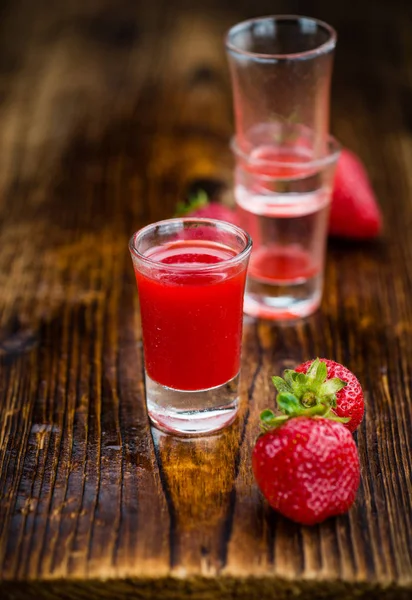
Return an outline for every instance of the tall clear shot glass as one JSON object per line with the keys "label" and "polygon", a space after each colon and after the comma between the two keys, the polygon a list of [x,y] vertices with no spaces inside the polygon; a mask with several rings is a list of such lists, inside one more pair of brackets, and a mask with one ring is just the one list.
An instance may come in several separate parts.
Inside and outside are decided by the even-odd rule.
{"label": "tall clear shot glass", "polygon": [[236,416],[238,408],[238,387],[241,351],[243,303],[247,267],[252,246],[250,236],[238,227],[219,220],[182,218],[166,220],[149,225],[134,234],[129,243],[138,288],[142,324],[147,405],[149,417],[155,426],[168,432],[183,435],[196,435],[214,432],[230,424]]}
{"label": "tall clear shot glass", "polygon": [[[226,48],[231,74],[234,105],[236,140],[242,152],[252,153],[265,157],[270,157],[275,148],[280,155],[284,152],[290,153],[290,141],[294,137],[299,137],[299,129],[303,126],[311,131],[311,144],[310,151],[312,160],[325,154],[329,132],[330,90],[334,51],[337,37],[334,29],[326,23],[309,17],[282,15],[258,18],[239,23],[229,30],[226,37]],[[303,154],[307,154],[309,148],[303,148]],[[289,142],[285,149],[284,140]],[[300,153],[297,146],[294,152]]]}
{"label": "tall clear shot glass", "polygon": [[334,171],[339,154],[339,145],[329,134],[330,85],[336,36],[332,27],[318,20],[299,16],[274,16],[254,19],[236,25],[227,33],[226,46],[231,71],[235,114],[235,136],[231,145],[236,156],[235,195],[241,226],[253,237],[254,247],[251,258],[245,301],[245,311],[252,315],[276,319],[304,318],[315,310],[321,302],[328,219]]}

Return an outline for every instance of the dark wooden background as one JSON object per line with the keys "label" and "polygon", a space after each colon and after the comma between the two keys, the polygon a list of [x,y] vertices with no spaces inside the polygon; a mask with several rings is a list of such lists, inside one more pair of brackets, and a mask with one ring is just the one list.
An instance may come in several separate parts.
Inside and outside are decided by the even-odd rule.
{"label": "dark wooden background", "polygon": [[[410,2],[374,0],[345,1],[188,0],[3,0],[0,6],[0,526],[1,599],[49,598],[260,599],[298,597],[302,599],[412,598],[411,389],[412,365],[412,12]],[[128,236],[142,224],[172,215],[176,202],[197,186],[227,184],[226,199],[230,199],[232,161],[227,144],[232,131],[231,97],[222,39],[225,29],[245,17],[284,12],[307,14],[328,20],[339,32],[333,91],[332,132],[364,159],[383,207],[386,227],[383,239],[373,244],[330,243],[326,289],[321,311],[306,321],[287,326],[249,319],[245,321],[241,413],[237,423],[219,436],[186,442],[150,431],[145,410],[137,297],[127,245]],[[367,412],[357,437],[362,466],[362,481],[356,504],[348,515],[312,528],[301,528],[269,511],[251,478],[250,459],[260,410],[275,400],[269,376],[316,354],[337,359],[356,371],[366,391]]]}

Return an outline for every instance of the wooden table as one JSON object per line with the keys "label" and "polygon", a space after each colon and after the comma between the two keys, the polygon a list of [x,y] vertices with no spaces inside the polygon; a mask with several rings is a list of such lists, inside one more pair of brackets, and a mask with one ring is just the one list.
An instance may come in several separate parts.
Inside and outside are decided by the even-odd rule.
{"label": "wooden table", "polygon": [[[0,596],[2,600],[71,598],[238,600],[346,598],[412,598],[411,388],[412,366],[412,46],[410,9],[401,0],[348,3],[317,0],[309,3],[223,0],[76,1],[18,0],[3,3],[0,24],[0,193],[0,363]],[[363,156],[384,210],[386,230],[381,242],[366,244],[330,242],[325,293],[321,311],[308,320],[288,326],[247,319],[244,328],[241,416],[234,427],[213,438],[183,441],[150,430],[145,410],[137,297],[127,245],[130,234],[142,224],[172,215],[176,202],[201,185],[213,191],[231,183],[232,160],[227,143],[232,132],[231,97],[222,39],[223,32],[234,22],[253,15],[297,11],[329,20],[340,32],[334,79],[332,129],[342,142]],[[367,413],[357,437],[362,466],[362,481],[356,504],[348,515],[312,528],[299,527],[272,512],[262,500],[251,475],[250,458],[260,410],[275,401],[270,375],[315,355],[334,357],[356,371],[366,391]]]}

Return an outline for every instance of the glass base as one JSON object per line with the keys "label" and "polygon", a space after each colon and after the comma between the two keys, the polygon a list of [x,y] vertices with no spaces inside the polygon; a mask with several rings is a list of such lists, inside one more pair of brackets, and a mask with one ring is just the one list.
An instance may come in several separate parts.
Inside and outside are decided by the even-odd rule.
{"label": "glass base", "polygon": [[265,284],[248,277],[245,295],[244,304],[244,312],[251,316],[275,320],[289,320],[307,317],[313,313],[319,308],[321,300],[323,283],[321,274],[314,277],[294,283],[284,284]]}
{"label": "glass base", "polygon": [[197,436],[213,433],[227,426],[233,422],[237,414],[239,402],[238,391],[239,373],[228,382],[219,386],[203,390],[190,391],[184,390],[176,390],[162,385],[152,380],[146,373],[145,379],[146,383],[146,399],[149,418],[155,427],[165,432],[185,436]]}

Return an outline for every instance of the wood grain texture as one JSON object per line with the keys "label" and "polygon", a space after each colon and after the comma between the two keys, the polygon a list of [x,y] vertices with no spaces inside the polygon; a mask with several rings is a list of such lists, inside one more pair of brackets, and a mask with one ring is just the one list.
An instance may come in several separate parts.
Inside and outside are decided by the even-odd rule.
{"label": "wood grain texture", "polygon": [[[412,387],[412,241],[412,74],[411,9],[398,0],[391,2],[389,15],[385,2],[364,1],[353,14],[346,2],[203,1],[200,6],[184,0],[62,2],[18,0],[2,3],[0,25],[0,406],[0,593],[1,599],[138,598],[253,599],[383,598],[400,600],[412,598]],[[284,12],[310,13],[331,22],[340,33],[334,78],[332,131],[365,160],[383,207],[387,229],[381,241],[371,244],[330,243],[325,293],[321,311],[305,321],[286,326],[250,319],[245,320],[242,377],[242,408],[236,424],[216,437],[184,441],[151,430],[146,417],[138,302],[127,245],[128,238],[140,225],[172,214],[176,202],[201,183],[230,192],[232,161],[228,147],[232,126],[230,90],[222,42],[223,32],[234,22],[253,15]],[[250,460],[260,410],[275,403],[270,375],[317,355],[335,358],[356,372],[368,395],[366,417],[357,434],[363,477],[356,504],[349,514],[312,528],[299,527],[272,512],[262,500],[251,475]]]}

